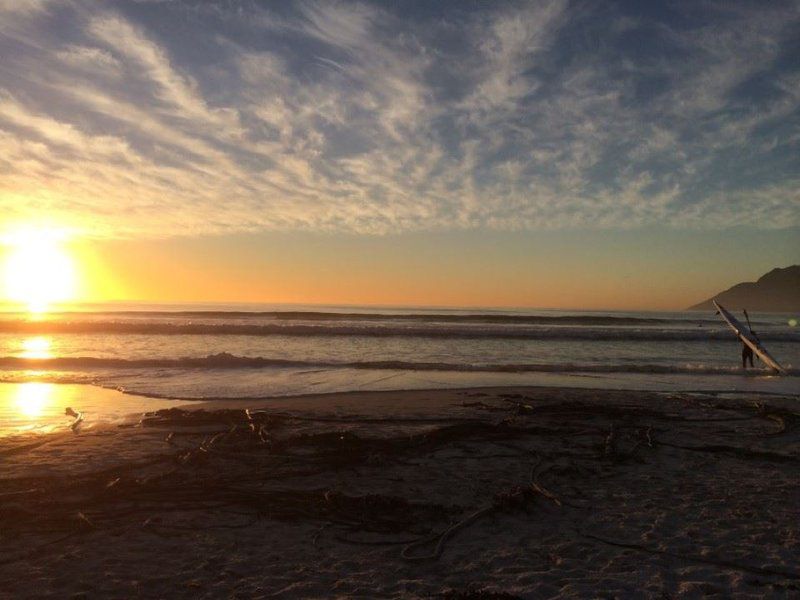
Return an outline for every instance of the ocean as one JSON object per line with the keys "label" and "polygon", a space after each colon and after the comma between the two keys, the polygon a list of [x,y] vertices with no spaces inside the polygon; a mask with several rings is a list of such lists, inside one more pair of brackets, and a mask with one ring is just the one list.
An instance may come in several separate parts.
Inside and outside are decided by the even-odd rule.
{"label": "ocean", "polygon": [[38,317],[8,313],[0,315],[0,382],[85,383],[148,397],[185,399],[250,398],[357,390],[415,389],[455,386],[556,385],[588,387],[740,391],[757,390],[796,394],[800,389],[800,329],[793,314],[751,314],[752,326],[766,347],[787,370],[789,376],[777,377],[756,360],[756,369],[742,371],[740,343],[714,312],[622,312],[539,310],[348,307],[332,306],[151,305],[54,314]]}

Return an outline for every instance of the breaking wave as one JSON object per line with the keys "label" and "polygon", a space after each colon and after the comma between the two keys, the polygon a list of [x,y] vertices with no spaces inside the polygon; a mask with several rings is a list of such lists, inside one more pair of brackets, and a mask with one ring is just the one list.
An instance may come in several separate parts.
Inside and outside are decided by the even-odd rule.
{"label": "breaking wave", "polygon": [[[743,371],[739,367],[702,364],[669,365],[655,364],[584,364],[568,363],[554,364],[540,363],[496,364],[474,364],[439,362],[385,361],[299,361],[258,357],[239,356],[227,353],[220,353],[204,357],[171,359],[142,359],[136,360],[90,357],[67,357],[44,359],[31,359],[16,357],[0,357],[0,368],[11,371],[57,371],[61,370],[94,371],[102,369],[163,369],[167,370],[256,369],[280,368],[293,369],[362,369],[377,370],[517,373],[536,372],[563,373],[632,373],[653,374],[742,375]],[[751,370],[751,374],[769,374],[769,368]],[[787,368],[787,375],[800,375],[800,369]]]}

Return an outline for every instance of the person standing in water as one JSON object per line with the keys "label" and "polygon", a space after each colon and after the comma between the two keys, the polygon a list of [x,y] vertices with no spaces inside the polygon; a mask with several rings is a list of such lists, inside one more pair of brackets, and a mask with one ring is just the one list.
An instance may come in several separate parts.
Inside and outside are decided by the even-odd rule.
{"label": "person standing in water", "polygon": [[[754,353],[751,347],[742,340],[742,364],[743,370],[747,368],[746,364],[749,360],[750,368],[754,367],[753,359]],[[749,317],[745,311],[748,323],[748,327],[750,328],[750,333],[755,340],[760,343],[758,337],[755,332],[750,327]]]}
{"label": "person standing in water", "polygon": [[[754,353],[751,347],[740,337],[742,344],[742,369],[747,369],[746,365],[749,360],[750,367],[754,368],[753,356],[754,358]],[[747,310],[743,309],[744,314],[746,319],[750,335],[755,338],[756,342],[761,343],[752,327]]]}
{"label": "person standing in water", "polygon": [[748,344],[742,342],[742,368],[745,369],[748,367],[746,366],[748,359],[749,361],[750,367],[754,367],[753,358],[753,351]]}

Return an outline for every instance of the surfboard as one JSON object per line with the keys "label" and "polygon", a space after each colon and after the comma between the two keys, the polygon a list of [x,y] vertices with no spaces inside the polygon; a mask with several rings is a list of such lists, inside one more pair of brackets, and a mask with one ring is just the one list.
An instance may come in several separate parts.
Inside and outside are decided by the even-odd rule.
{"label": "surfboard", "polygon": [[737,335],[741,341],[751,348],[761,361],[779,373],[786,373],[783,368],[769,353],[752,333],[749,328],[744,326],[726,309],[714,300],[712,304],[717,308],[719,313],[730,327]]}

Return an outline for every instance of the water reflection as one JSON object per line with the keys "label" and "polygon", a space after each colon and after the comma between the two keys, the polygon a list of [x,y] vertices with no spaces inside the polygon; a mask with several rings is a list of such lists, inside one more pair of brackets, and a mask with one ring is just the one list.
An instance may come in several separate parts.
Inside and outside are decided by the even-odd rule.
{"label": "water reflection", "polygon": [[52,358],[52,355],[50,351],[51,346],[51,342],[50,338],[43,336],[38,336],[24,339],[21,344],[22,350],[20,356],[24,358],[35,359],[43,359]]}
{"label": "water reflection", "polygon": [[32,382],[21,384],[17,387],[14,400],[14,404],[19,415],[32,419],[41,417],[45,411],[49,408],[53,400],[55,392],[55,384],[50,383]]}

